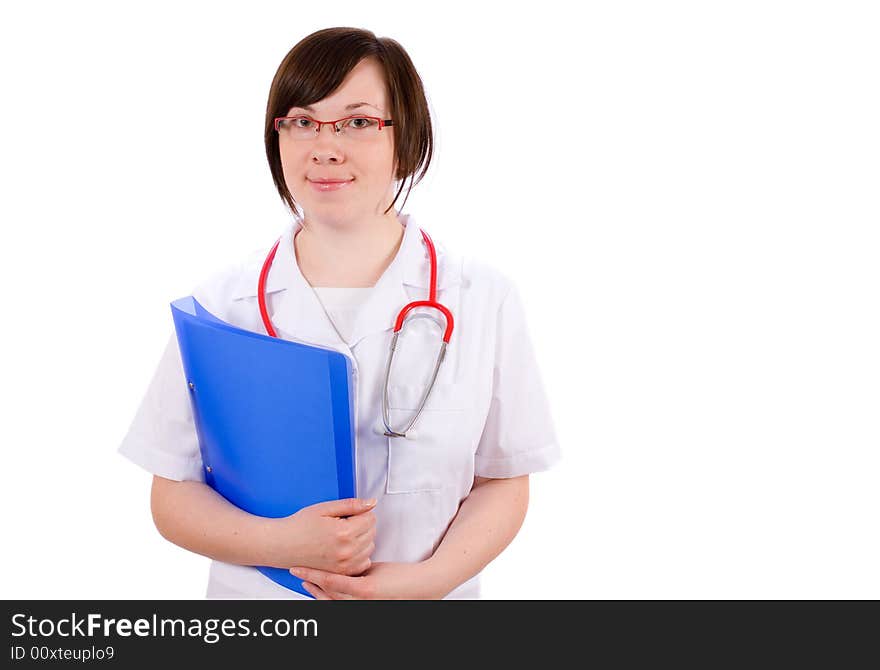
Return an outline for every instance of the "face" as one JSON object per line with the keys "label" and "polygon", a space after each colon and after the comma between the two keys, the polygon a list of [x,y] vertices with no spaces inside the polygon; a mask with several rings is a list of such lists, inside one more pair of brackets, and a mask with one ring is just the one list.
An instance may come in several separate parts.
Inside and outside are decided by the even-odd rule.
{"label": "face", "polygon": [[[352,222],[381,216],[394,198],[394,126],[386,126],[367,139],[350,139],[343,134],[338,137],[330,125],[323,125],[314,138],[303,140],[294,140],[279,135],[279,148],[285,181],[290,192],[303,209],[306,222],[319,222],[331,225],[344,225]],[[311,109],[293,107],[287,110],[287,116],[306,115],[321,121],[330,121],[360,114],[387,119],[391,118],[389,109],[383,70],[375,59],[368,58],[361,61],[331,95],[311,105]],[[321,189],[312,182],[319,179],[338,179],[351,180],[344,187],[331,190]],[[367,103],[354,108],[346,107],[357,103]],[[395,214],[392,208],[386,216]]]}

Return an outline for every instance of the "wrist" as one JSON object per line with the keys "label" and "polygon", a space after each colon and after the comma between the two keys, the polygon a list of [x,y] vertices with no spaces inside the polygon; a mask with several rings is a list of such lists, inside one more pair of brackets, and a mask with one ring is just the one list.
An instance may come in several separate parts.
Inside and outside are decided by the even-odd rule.
{"label": "wrist", "polygon": [[290,552],[285,552],[281,542],[283,535],[280,531],[278,519],[255,516],[254,532],[256,553],[258,558],[258,565],[282,568],[292,566],[284,565],[283,557],[287,556]]}

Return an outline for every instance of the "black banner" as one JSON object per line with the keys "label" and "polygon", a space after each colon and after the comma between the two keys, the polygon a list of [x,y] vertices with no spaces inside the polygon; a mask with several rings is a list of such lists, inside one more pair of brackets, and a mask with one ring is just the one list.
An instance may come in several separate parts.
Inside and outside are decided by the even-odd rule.
{"label": "black banner", "polygon": [[228,666],[265,660],[293,663],[306,659],[379,663],[387,666],[472,662],[475,654],[523,660],[523,654],[547,654],[582,661],[602,655],[621,663],[648,658],[790,662],[797,655],[835,663],[878,656],[868,645],[877,627],[879,605],[872,601],[457,601],[417,602],[222,600],[197,601],[3,601],[7,646],[5,667],[69,664],[97,666],[174,663],[191,659]]}

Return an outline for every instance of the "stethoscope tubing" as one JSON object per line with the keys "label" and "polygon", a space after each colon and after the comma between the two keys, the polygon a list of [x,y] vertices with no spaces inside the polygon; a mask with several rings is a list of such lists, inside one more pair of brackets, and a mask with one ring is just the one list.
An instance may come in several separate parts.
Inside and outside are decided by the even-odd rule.
{"label": "stethoscope tubing", "polygon": [[[430,283],[428,300],[413,301],[401,309],[395,321],[390,351],[386,367],[383,388],[383,420],[386,430],[385,435],[389,437],[405,437],[420,415],[433,389],[440,365],[444,359],[454,326],[453,315],[449,309],[437,301],[437,264],[435,247],[430,237],[424,230],[420,230],[429,253],[430,263]],[[398,431],[393,430],[389,424],[388,408],[389,404],[388,387],[392,363],[399,335],[407,315],[412,310],[419,307],[438,309],[444,316],[446,324],[442,342],[429,384],[414,416],[405,429]],[[266,282],[278,247],[282,238],[279,238],[272,247],[263,264],[258,282],[258,300],[261,317],[268,336],[277,337],[266,304]]]}

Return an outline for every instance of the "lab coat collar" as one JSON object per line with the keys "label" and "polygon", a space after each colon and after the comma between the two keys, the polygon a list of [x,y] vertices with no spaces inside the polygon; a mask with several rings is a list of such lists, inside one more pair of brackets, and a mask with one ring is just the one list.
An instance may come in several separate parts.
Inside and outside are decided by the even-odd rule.
{"label": "lab coat collar", "polygon": [[[277,334],[286,339],[347,351],[367,336],[392,329],[399,311],[411,301],[428,299],[430,280],[430,264],[428,251],[418,226],[410,214],[397,216],[404,229],[404,235],[397,253],[369,294],[368,298],[359,311],[352,336],[348,345],[341,340],[314,290],[301,273],[295,256],[293,238],[302,226],[294,220],[287,224],[283,232],[267,281],[267,293],[284,291],[275,313],[270,315]],[[443,291],[461,283],[461,261],[456,259],[432,236],[437,256],[438,268],[438,299],[443,302]],[[235,298],[257,296],[257,284],[264,257],[243,272]]]}

